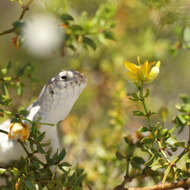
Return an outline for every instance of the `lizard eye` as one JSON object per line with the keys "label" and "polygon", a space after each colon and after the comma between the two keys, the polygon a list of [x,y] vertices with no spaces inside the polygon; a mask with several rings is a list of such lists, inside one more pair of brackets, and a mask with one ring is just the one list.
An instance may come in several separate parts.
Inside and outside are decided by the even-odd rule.
{"label": "lizard eye", "polygon": [[68,71],[61,71],[63,72],[59,73],[59,76],[61,80],[66,81],[72,80],[74,76],[73,73],[74,72]]}
{"label": "lizard eye", "polygon": [[61,80],[62,78],[65,82],[67,80],[67,76],[65,75],[61,76]]}

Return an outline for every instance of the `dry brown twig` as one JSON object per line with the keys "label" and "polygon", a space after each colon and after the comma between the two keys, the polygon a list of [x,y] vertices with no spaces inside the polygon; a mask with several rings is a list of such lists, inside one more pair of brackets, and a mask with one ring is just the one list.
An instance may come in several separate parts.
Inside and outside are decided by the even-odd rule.
{"label": "dry brown twig", "polygon": [[177,188],[182,188],[187,189],[185,188],[190,188],[190,178],[186,179],[188,180],[182,180],[178,182],[174,183],[172,183],[160,184],[149,187],[142,187],[126,188],[122,186],[121,185],[114,188],[114,190],[171,190]]}
{"label": "dry brown twig", "polygon": [[[31,4],[34,0],[29,0],[26,4],[22,6],[22,11],[20,15],[18,20],[21,21],[23,18],[26,12],[28,11]],[[0,36],[4,35],[9,34],[15,31],[16,28],[14,27],[11,28],[2,32],[0,32]]]}

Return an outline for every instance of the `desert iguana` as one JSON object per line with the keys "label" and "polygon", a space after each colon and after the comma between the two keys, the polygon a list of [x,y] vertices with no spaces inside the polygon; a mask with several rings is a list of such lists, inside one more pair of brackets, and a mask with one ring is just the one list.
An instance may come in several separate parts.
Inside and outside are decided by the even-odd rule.
{"label": "desert iguana", "polygon": [[[86,85],[86,79],[83,75],[76,71],[62,71],[54,76],[48,82],[43,88],[37,100],[27,108],[29,113],[27,117],[30,121],[40,117],[41,118],[40,122],[45,123],[53,123],[55,124],[66,117],[79,96]],[[7,163],[13,160],[16,160],[25,155],[24,151],[20,144],[15,140],[10,140],[6,134],[0,133],[0,163]],[[56,127],[48,126],[40,126],[40,130],[46,132],[46,139],[51,141],[52,153],[55,153],[59,147],[59,142],[58,135]],[[6,120],[3,124],[0,125],[0,129],[4,130],[8,132],[9,130],[10,120]]]}

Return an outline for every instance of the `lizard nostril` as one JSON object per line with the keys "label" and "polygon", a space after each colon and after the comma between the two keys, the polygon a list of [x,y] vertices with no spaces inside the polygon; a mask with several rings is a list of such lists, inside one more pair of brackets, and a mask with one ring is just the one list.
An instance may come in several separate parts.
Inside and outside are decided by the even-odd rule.
{"label": "lizard nostril", "polygon": [[50,93],[52,95],[54,95],[54,92],[51,88]]}

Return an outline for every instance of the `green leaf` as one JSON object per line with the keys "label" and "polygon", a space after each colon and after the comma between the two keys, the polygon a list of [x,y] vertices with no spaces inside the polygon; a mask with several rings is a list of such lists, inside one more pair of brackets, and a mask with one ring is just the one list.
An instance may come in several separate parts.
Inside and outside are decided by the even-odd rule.
{"label": "green leaf", "polygon": [[145,116],[143,112],[139,111],[133,111],[133,115],[136,116]]}
{"label": "green leaf", "polygon": [[165,128],[161,127],[160,127],[158,131],[159,137],[167,137],[167,135],[169,132],[169,130]]}
{"label": "green leaf", "polygon": [[18,82],[17,85],[17,95],[21,96],[23,91],[23,84],[20,82]]}
{"label": "green leaf", "polygon": [[115,40],[115,38],[113,32],[106,30],[103,31],[104,36],[106,39]]}
{"label": "green leaf", "polygon": [[3,77],[4,82],[5,81],[9,81],[12,80],[12,77]]}
{"label": "green leaf", "polygon": [[83,40],[84,43],[89,46],[94,50],[96,50],[96,46],[95,42],[91,39],[87,37],[84,37]]}
{"label": "green leaf", "polygon": [[72,165],[67,162],[61,162],[63,163],[59,164],[59,166],[64,167],[70,167]]}
{"label": "green leaf", "polygon": [[133,144],[132,140],[128,137],[124,137],[125,142],[128,144]]}
{"label": "green leaf", "polygon": [[61,15],[61,20],[66,21],[73,21],[75,19],[69,14],[65,13]]}
{"label": "green leaf", "polygon": [[135,101],[139,101],[139,99],[131,97],[129,97],[130,100]]}
{"label": "green leaf", "polygon": [[6,98],[9,98],[9,94],[7,84],[5,82],[2,84],[2,88],[4,95],[5,93]]}
{"label": "green leaf", "polygon": [[139,128],[138,131],[141,132],[145,132],[150,131],[147,127],[143,126]]}
{"label": "green leaf", "polygon": [[169,137],[171,138],[168,138],[166,142],[170,145],[172,146],[176,144],[178,141],[173,137]]}
{"label": "green leaf", "polygon": [[181,101],[182,100],[184,104],[186,104],[190,103],[190,99],[187,95],[183,94],[181,95],[180,96]]}
{"label": "green leaf", "polygon": [[143,158],[141,157],[135,156],[133,159],[134,162],[140,164],[144,164],[145,162]]}
{"label": "green leaf", "polygon": [[133,101],[139,101],[139,97],[138,97],[137,93],[133,93],[128,95],[132,97],[128,98]]}
{"label": "green leaf", "polygon": [[76,51],[76,50],[75,46],[71,44],[71,45],[68,46],[71,50]]}
{"label": "green leaf", "polygon": [[146,89],[146,94],[145,92],[144,98],[147,98],[149,95],[149,89]]}
{"label": "green leaf", "polygon": [[147,144],[154,143],[154,139],[153,138],[145,137],[141,140],[142,143]]}
{"label": "green leaf", "polygon": [[71,30],[75,32],[76,31],[82,31],[83,30],[82,26],[78,25],[72,25],[70,28]]}
{"label": "green leaf", "polygon": [[187,159],[186,162],[186,168],[189,169],[190,169],[190,159]]}
{"label": "green leaf", "polygon": [[28,63],[23,66],[24,67],[19,68],[19,69],[16,74],[19,78],[20,77],[24,76],[24,74],[29,73],[31,72],[33,68],[31,64],[32,63]]}
{"label": "green leaf", "polygon": [[167,107],[161,107],[159,111],[159,113],[163,122],[165,122],[167,120],[169,112],[168,111]]}
{"label": "green leaf", "polygon": [[24,180],[24,182],[26,186],[29,190],[34,190],[35,189],[35,185],[34,184],[30,178],[28,178]]}
{"label": "green leaf", "polygon": [[20,173],[18,169],[14,167],[15,168],[11,169],[11,173],[15,176],[18,176]]}
{"label": "green leaf", "polygon": [[13,27],[15,28],[14,32],[19,35],[20,35],[24,26],[24,22],[22,21],[17,21],[13,23]]}
{"label": "green leaf", "polygon": [[58,157],[59,161],[63,160],[64,156],[65,158],[66,152],[64,148],[63,148]]}
{"label": "green leaf", "polygon": [[45,132],[41,133],[43,134],[39,134],[41,135],[39,136],[37,141],[40,142],[44,139],[45,136]]}
{"label": "green leaf", "polygon": [[45,152],[41,145],[39,144],[37,144],[37,151],[42,154],[45,154]]}
{"label": "green leaf", "polygon": [[146,167],[147,166],[153,165],[152,164],[154,160],[155,156],[153,153],[145,163]]}
{"label": "green leaf", "polygon": [[185,148],[185,142],[176,142],[175,145],[177,147],[181,147]]}
{"label": "green leaf", "polygon": [[116,155],[117,159],[120,160],[126,159],[127,158],[123,155],[118,151],[117,150]]}
{"label": "green leaf", "polygon": [[0,175],[4,174],[6,171],[6,169],[2,168],[0,168]]}
{"label": "green leaf", "polygon": [[8,68],[2,68],[1,71],[2,74],[5,75],[6,75],[8,70],[6,69]]}
{"label": "green leaf", "polygon": [[19,112],[19,114],[25,117],[27,116],[29,112],[27,111],[29,110],[23,109],[22,108]]}
{"label": "green leaf", "polygon": [[154,159],[154,160],[150,166],[153,171],[157,171],[158,169],[163,168],[164,164],[162,158],[157,158],[159,159]]}
{"label": "green leaf", "polygon": [[12,66],[12,62],[10,61],[9,61],[6,68],[7,68],[8,71]]}
{"label": "green leaf", "polygon": [[185,126],[187,123],[186,118],[185,120],[184,115],[178,115],[176,118],[176,119],[179,123],[180,124],[183,126]]}
{"label": "green leaf", "polygon": [[164,173],[164,176],[162,180],[162,184],[165,184],[167,178],[170,172],[172,165],[170,164],[167,168]]}

